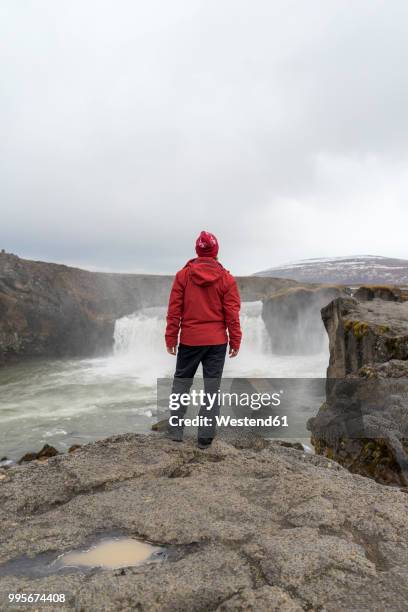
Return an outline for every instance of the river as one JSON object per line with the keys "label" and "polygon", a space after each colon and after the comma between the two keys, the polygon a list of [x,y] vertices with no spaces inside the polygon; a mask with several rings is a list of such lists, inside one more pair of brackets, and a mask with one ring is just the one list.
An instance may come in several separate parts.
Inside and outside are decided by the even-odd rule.
{"label": "river", "polygon": [[[55,445],[60,451],[65,451],[73,444],[81,444],[110,435],[128,431],[145,432],[150,429],[156,404],[156,379],[173,375],[176,359],[165,352],[164,344],[165,308],[147,308],[133,315],[117,320],[115,327],[114,349],[111,355],[90,359],[32,361],[0,369],[0,459],[5,456],[15,460],[29,450],[39,450],[44,443]],[[261,302],[243,303],[241,320],[244,338],[239,356],[233,360],[227,357],[224,375],[230,377],[248,376],[255,377],[324,377],[328,361],[328,344],[322,325],[322,349],[319,353],[307,356],[275,355],[261,316]]]}

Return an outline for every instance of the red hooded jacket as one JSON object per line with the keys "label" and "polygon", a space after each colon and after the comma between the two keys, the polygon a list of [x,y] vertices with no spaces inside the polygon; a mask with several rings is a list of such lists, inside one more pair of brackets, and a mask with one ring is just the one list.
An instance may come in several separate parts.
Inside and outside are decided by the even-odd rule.
{"label": "red hooded jacket", "polygon": [[177,346],[179,332],[181,327],[180,343],[187,345],[196,346],[223,344],[229,340],[230,348],[239,349],[242,335],[240,327],[239,313],[240,309],[240,296],[235,279],[217,260],[211,257],[198,257],[189,261],[176,275],[170,294],[167,317],[167,326],[165,335],[166,345],[170,347]]}

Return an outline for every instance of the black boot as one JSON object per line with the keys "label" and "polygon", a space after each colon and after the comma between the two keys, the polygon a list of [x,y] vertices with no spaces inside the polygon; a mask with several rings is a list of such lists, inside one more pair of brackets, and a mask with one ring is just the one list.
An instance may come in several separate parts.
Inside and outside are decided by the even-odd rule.
{"label": "black boot", "polygon": [[210,447],[213,440],[212,438],[198,438],[198,448],[202,449],[206,449]]}

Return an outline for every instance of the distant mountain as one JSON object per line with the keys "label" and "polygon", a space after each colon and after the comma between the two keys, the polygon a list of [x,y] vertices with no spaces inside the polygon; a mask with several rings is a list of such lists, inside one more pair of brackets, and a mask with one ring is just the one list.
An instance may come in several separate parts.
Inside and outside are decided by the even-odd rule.
{"label": "distant mountain", "polygon": [[256,273],[255,276],[268,276],[291,279],[302,282],[331,283],[336,283],[349,285],[372,284],[408,285],[408,260],[367,255],[303,260],[272,268]]}

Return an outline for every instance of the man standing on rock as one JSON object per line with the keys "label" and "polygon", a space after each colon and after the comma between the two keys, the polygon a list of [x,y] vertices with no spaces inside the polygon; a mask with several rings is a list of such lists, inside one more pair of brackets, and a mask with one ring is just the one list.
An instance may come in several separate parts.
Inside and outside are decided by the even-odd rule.
{"label": "man standing on rock", "polygon": [[[205,393],[218,393],[229,340],[229,357],[237,357],[242,336],[239,317],[240,305],[240,297],[235,279],[221,264],[217,258],[219,248],[217,239],[212,233],[202,231],[196,242],[195,249],[198,257],[190,260],[176,275],[171,291],[168,308],[165,338],[168,354],[177,355],[176,369],[172,389],[173,394],[189,393],[198,365],[202,363]],[[216,417],[219,413],[219,403],[215,400],[210,410],[206,404],[201,406],[199,415],[205,423],[198,430],[198,444],[200,448],[207,448],[214,438],[216,429]],[[172,410],[168,426],[169,436],[175,441],[182,441],[183,433],[183,418],[187,408],[181,404],[176,410]]]}

